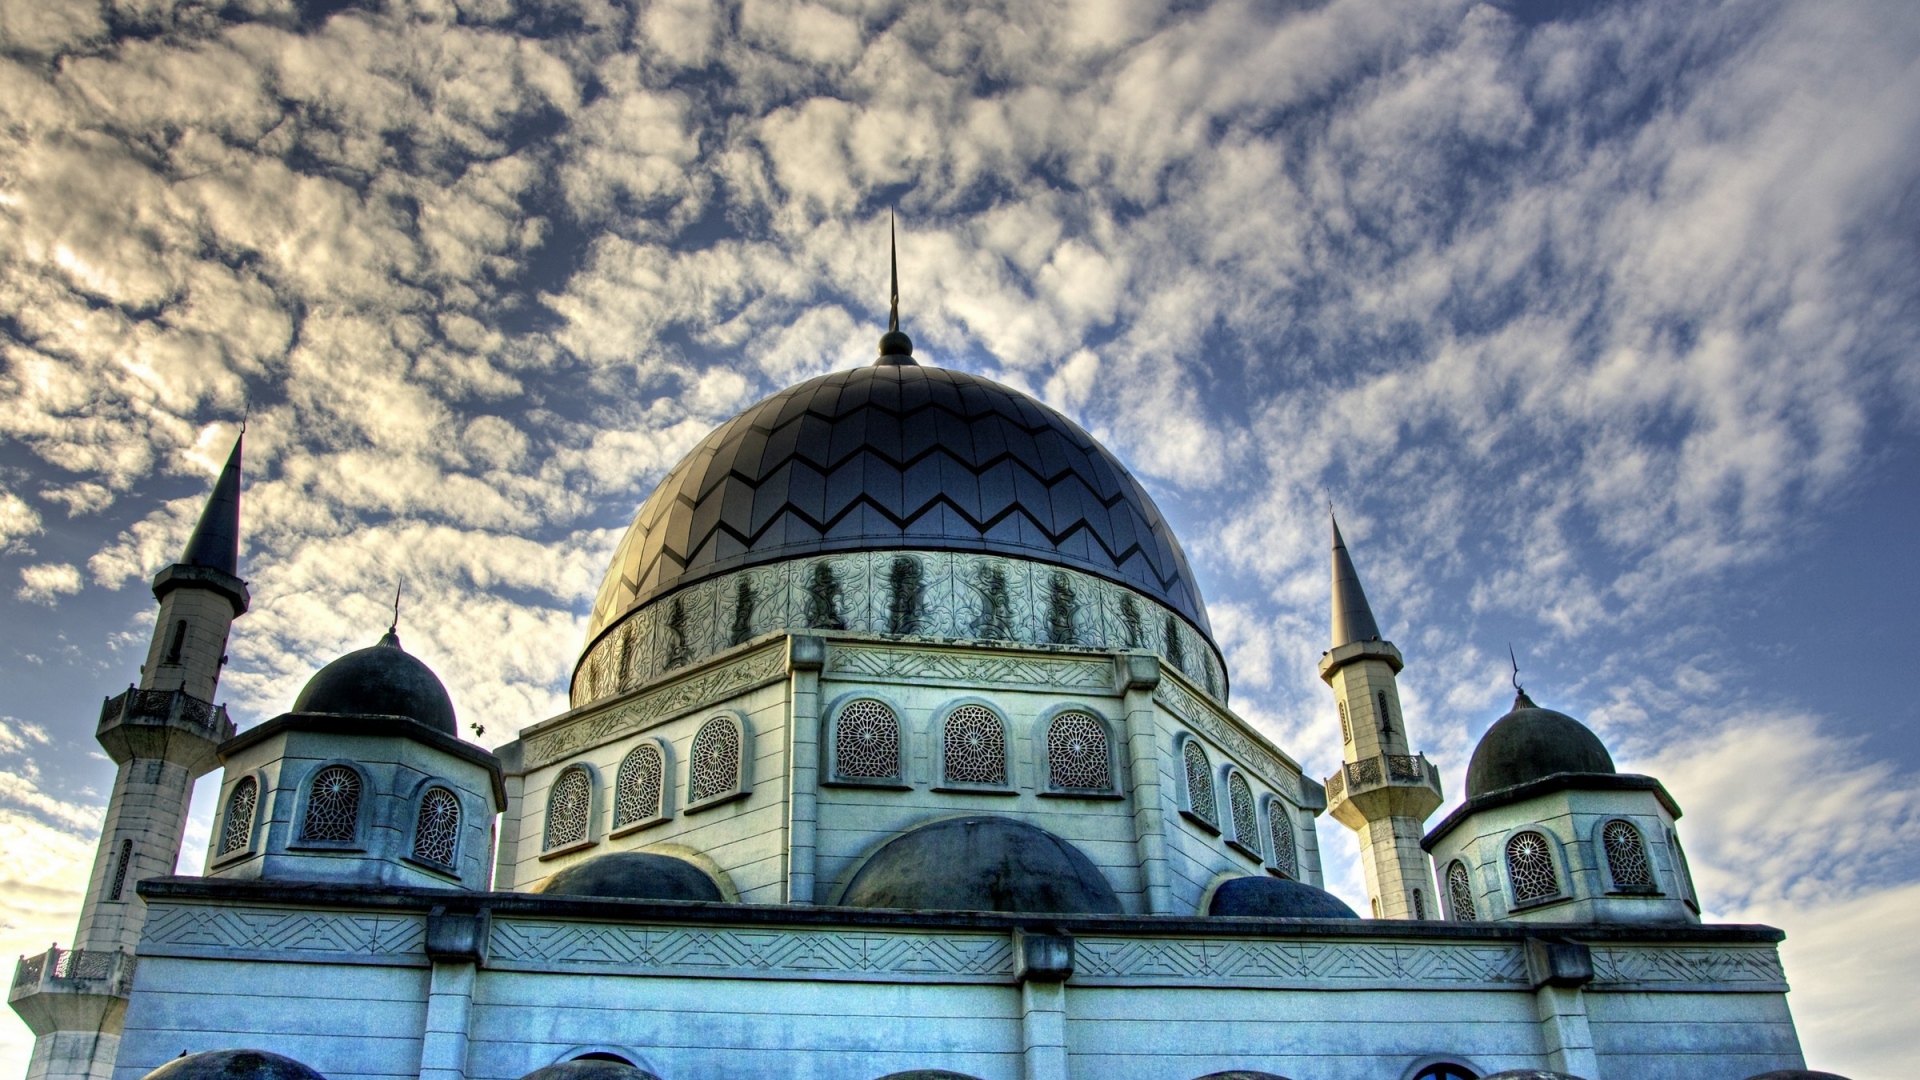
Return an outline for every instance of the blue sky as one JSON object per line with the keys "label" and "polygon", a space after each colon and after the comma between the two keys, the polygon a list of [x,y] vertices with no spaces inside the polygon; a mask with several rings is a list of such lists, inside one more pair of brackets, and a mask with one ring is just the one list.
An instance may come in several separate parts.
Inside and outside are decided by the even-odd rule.
{"label": "blue sky", "polygon": [[[1920,958],[1920,708],[1911,691],[1920,532],[1920,13],[1908,0],[1084,2],[944,5],[848,0],[335,3],[0,0],[0,838],[0,949],[68,939],[110,772],[90,740],[97,701],[135,678],[153,613],[143,581],[177,554],[244,409],[250,409],[244,569],[257,599],[237,628],[222,695],[243,725],[281,712],[315,666],[378,637],[393,579],[409,583],[403,632],[493,744],[560,708],[593,590],[633,509],[683,450],[750,401],[809,375],[868,361],[884,317],[886,208],[899,207],[904,318],[922,357],[1027,388],[1097,433],[1138,473],[1179,528],[1234,672],[1234,707],[1321,776],[1338,760],[1337,724],[1313,666],[1326,641],[1326,499],[1334,500],[1377,614],[1403,651],[1409,727],[1456,791],[1475,738],[1506,708],[1508,643],[1535,698],[1588,720],[1626,766],[1659,775],[1674,793],[1711,914],[1783,926],[1795,1009],[1813,1064],[1862,1077],[1890,1075],[1920,1047],[1899,1008]],[[1359,901],[1351,836],[1322,821],[1331,885]],[[24,1067],[26,1032],[0,1031],[0,1068]],[[198,866],[203,806],[182,865]]]}

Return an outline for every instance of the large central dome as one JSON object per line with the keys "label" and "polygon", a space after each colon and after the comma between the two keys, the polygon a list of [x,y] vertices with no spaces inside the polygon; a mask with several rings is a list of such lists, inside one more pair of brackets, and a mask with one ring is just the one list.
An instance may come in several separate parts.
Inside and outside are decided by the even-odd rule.
{"label": "large central dome", "polygon": [[[839,553],[925,552],[976,553],[1070,569],[1123,587],[1177,615],[1190,629],[1177,632],[1149,610],[1144,617],[1159,646],[1128,632],[1121,644],[1167,651],[1169,639],[1197,634],[1217,657],[1201,596],[1180,546],[1146,491],[1111,453],[1065,416],[1018,391],[981,377],[907,361],[837,372],[803,382],[755,404],[710,434],[669,473],[636,514],[596,599],[589,630],[589,649],[626,617],[700,583],[750,568]],[[1110,633],[1075,631],[1066,643],[1113,644]],[[953,636],[1030,638],[1023,633],[968,633]],[[846,628],[887,630],[850,617]],[[576,703],[602,694],[581,694],[576,675]],[[1032,588],[1061,590],[1051,579]]]}

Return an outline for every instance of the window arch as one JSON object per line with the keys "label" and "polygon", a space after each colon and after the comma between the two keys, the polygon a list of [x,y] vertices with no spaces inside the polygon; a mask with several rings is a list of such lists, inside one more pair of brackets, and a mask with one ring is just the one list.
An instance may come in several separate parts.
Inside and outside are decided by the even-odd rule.
{"label": "window arch", "polygon": [[217,857],[230,855],[248,850],[251,844],[254,821],[259,801],[259,783],[254,776],[244,776],[234,787],[228,800]]}
{"label": "window arch", "polygon": [[1450,863],[1446,872],[1446,881],[1449,903],[1453,919],[1457,922],[1469,923],[1478,921],[1470,876],[1463,862],[1457,859]]}
{"label": "window arch", "polygon": [[963,704],[947,714],[943,729],[943,775],[945,783],[1002,786],[1008,783],[1007,744],[1004,725],[997,713],[982,704]]}
{"label": "window arch", "polygon": [[1290,811],[1285,803],[1276,798],[1268,801],[1268,818],[1272,869],[1290,879],[1299,879],[1297,846],[1294,834]]}
{"label": "window arch", "polygon": [[741,733],[730,716],[716,716],[705,722],[697,731],[692,742],[689,757],[688,800],[690,804],[714,799],[740,790],[743,752]]}
{"label": "window arch", "polygon": [[306,842],[335,843],[350,843],[356,839],[364,786],[363,780],[358,770],[349,765],[335,764],[318,769],[309,785],[300,838]]}
{"label": "window arch", "polygon": [[666,767],[665,755],[659,745],[651,741],[644,741],[625,755],[616,774],[613,827],[617,829],[662,817],[665,809]]}
{"label": "window arch", "polygon": [[1666,835],[1670,849],[1673,853],[1677,872],[1685,902],[1697,913],[1699,909],[1698,897],[1691,877],[1690,868],[1675,829],[1667,828]]}
{"label": "window arch", "polygon": [[549,792],[543,849],[550,851],[586,842],[590,837],[592,790],[592,776],[584,766],[574,765],[563,770],[555,780]]}
{"label": "window arch", "polygon": [[1551,843],[1542,833],[1532,830],[1523,830],[1513,835],[1507,842],[1505,850],[1509,877],[1515,903],[1522,905],[1554,898],[1561,894]]}
{"label": "window arch", "polygon": [[835,778],[859,781],[898,781],[901,777],[902,735],[898,716],[892,708],[878,700],[863,698],[849,703],[841,709],[834,731],[833,748],[833,771]]}
{"label": "window arch", "polygon": [[1628,821],[1616,818],[1605,823],[1601,831],[1601,840],[1610,879],[1614,889],[1644,891],[1653,890],[1655,883],[1643,840],[1637,827]]}
{"label": "window arch", "polygon": [[1340,725],[1344,744],[1351,743],[1352,738],[1347,702],[1343,699],[1337,702]]}
{"label": "window arch", "polygon": [[1209,826],[1217,829],[1219,821],[1211,767],[1205,751],[1196,739],[1188,736],[1183,743],[1182,756],[1187,792],[1187,811]]}
{"label": "window arch", "polygon": [[1229,808],[1233,826],[1233,843],[1257,858],[1264,858],[1260,840],[1256,805],[1251,787],[1244,774],[1237,769],[1229,767],[1227,781]]}
{"label": "window arch", "polygon": [[1071,710],[1057,714],[1047,725],[1046,744],[1049,786],[1057,790],[1106,792],[1113,789],[1110,742],[1105,725],[1096,717],[1084,711]]}
{"label": "window arch", "polygon": [[456,796],[446,788],[437,785],[428,788],[421,797],[416,816],[413,847],[413,855],[417,858],[449,868],[456,865],[461,817],[460,805]]}

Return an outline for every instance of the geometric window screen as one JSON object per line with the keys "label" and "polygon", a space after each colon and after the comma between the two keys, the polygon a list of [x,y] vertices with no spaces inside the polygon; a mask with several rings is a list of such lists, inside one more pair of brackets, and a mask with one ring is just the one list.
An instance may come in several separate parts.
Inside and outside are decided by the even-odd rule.
{"label": "geometric window screen", "polygon": [[864,699],[852,702],[842,710],[835,733],[835,775],[843,779],[894,780],[899,779],[901,740],[899,722],[893,710],[879,701]]}
{"label": "geometric window screen", "polygon": [[1228,787],[1230,807],[1234,826],[1234,839],[1241,845],[1259,854],[1261,847],[1256,806],[1249,784],[1243,775],[1237,771],[1232,771],[1229,776]]}
{"label": "geometric window screen", "polygon": [[301,833],[302,841],[351,842],[356,836],[362,785],[359,773],[348,766],[336,765],[322,769],[315,777],[311,785]]}
{"label": "geometric window screen", "polygon": [[617,773],[614,824],[615,828],[661,816],[665,786],[663,756],[659,747],[651,743],[643,743],[625,755]]}
{"label": "geometric window screen", "polygon": [[1289,814],[1280,801],[1270,801],[1268,810],[1272,848],[1272,861],[1274,868],[1290,879],[1298,878],[1297,851]]}
{"label": "geometric window screen", "polygon": [[1059,714],[1050,723],[1047,735],[1047,750],[1050,786],[1056,789],[1098,791],[1111,790],[1108,739],[1103,725],[1088,713],[1074,711]]}
{"label": "geometric window screen", "polygon": [[235,787],[230,797],[218,854],[225,855],[244,850],[249,846],[254,815],[257,808],[259,788],[256,780],[252,777],[244,777]]}
{"label": "geometric window screen", "polygon": [[1205,753],[1196,740],[1188,739],[1184,744],[1183,761],[1187,784],[1188,808],[1193,814],[1210,824],[1217,826],[1219,818],[1211,776],[1211,768]]}
{"label": "geometric window screen", "polygon": [[1603,826],[1602,841],[1611,877],[1617,887],[1652,887],[1654,881],[1639,831],[1627,821],[1616,819]]}
{"label": "geometric window screen", "polygon": [[1449,866],[1447,872],[1447,888],[1454,921],[1466,923],[1477,922],[1477,915],[1474,905],[1472,886],[1467,869],[1461,861],[1455,860]]}
{"label": "geometric window screen", "polygon": [[1524,831],[1512,836],[1506,847],[1508,870],[1516,902],[1524,903],[1556,896],[1560,891],[1548,841],[1538,832]]}
{"label": "geometric window screen", "polygon": [[741,772],[741,741],[732,721],[725,717],[713,717],[697,731],[691,746],[689,766],[689,802],[695,802],[733,792],[739,787]]}
{"label": "geometric window screen", "polygon": [[1001,720],[992,710],[978,705],[964,705],[950,712],[945,722],[943,743],[944,777],[947,783],[1003,785],[1007,782],[1006,740]]}
{"label": "geometric window screen", "polygon": [[413,853],[418,858],[448,867],[454,866],[460,823],[460,808],[456,797],[445,788],[433,787],[428,790],[421,800],[417,818]]}
{"label": "geometric window screen", "polygon": [[591,778],[585,769],[575,766],[565,770],[557,777],[549,794],[543,850],[550,850],[585,841],[589,835],[592,794]]}

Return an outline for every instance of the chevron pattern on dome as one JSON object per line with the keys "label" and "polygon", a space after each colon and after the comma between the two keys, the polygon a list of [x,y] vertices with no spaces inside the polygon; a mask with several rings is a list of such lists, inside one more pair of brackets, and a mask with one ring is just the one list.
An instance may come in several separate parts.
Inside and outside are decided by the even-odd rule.
{"label": "chevron pattern on dome", "polygon": [[672,470],[638,511],[602,586],[589,628],[589,644],[624,614],[686,585],[737,569],[816,554],[862,550],[908,549],[990,552],[1072,567],[1130,586],[1177,611],[1212,641],[1204,606],[1181,547],[1145,490],[1106,448],[1058,412],[1011,388],[966,373],[926,366],[877,366],[827,374],[773,395],[716,429]]}

